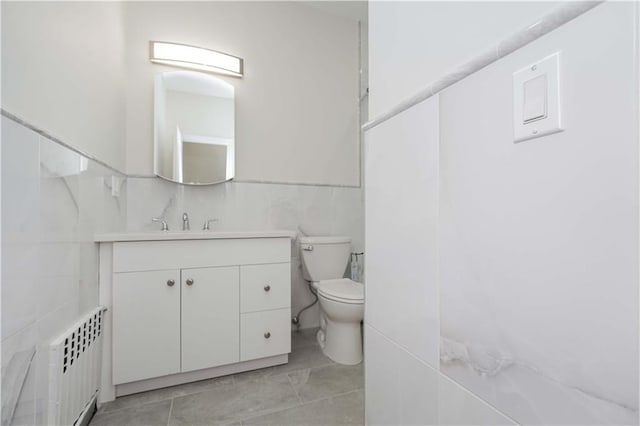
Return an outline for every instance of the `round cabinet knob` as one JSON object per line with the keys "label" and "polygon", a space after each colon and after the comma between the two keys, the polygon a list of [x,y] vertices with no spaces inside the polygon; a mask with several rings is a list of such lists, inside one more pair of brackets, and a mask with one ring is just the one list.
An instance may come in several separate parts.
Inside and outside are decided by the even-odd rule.
{"label": "round cabinet knob", "polygon": [[264,332],[264,337],[265,339],[269,339],[271,337],[271,333],[270,332],[266,332],[265,334]]}
{"label": "round cabinet knob", "polygon": [[194,280],[191,278],[190,278],[186,280],[186,284],[190,286],[194,284]]}
{"label": "round cabinet knob", "polygon": [[167,285],[170,287],[174,286],[175,282],[175,280],[171,279],[167,281]]}
{"label": "round cabinet knob", "polygon": [[265,287],[264,285],[264,290],[265,292],[269,292],[271,288],[270,285],[266,285]]}

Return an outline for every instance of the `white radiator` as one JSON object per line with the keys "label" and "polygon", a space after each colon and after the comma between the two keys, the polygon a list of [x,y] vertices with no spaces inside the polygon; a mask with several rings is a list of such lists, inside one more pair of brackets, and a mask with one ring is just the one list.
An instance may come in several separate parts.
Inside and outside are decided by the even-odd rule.
{"label": "white radiator", "polygon": [[102,338],[104,307],[97,307],[59,337],[50,345],[49,372],[49,390],[48,425],[70,425],[79,424],[88,409],[93,407],[99,386],[102,352]]}

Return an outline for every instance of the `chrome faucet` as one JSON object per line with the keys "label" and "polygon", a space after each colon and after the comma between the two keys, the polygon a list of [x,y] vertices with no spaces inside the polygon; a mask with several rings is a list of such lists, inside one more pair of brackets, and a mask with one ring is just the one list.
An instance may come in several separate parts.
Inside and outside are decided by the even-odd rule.
{"label": "chrome faucet", "polygon": [[167,223],[161,218],[152,218],[152,221],[155,222],[161,222],[162,227],[161,230],[164,231],[168,231],[169,229]]}
{"label": "chrome faucet", "polygon": [[203,226],[203,230],[210,230],[210,223],[219,221],[217,220],[219,219],[210,219],[206,221]]}
{"label": "chrome faucet", "polygon": [[185,231],[190,230],[190,226],[188,214],[185,211],[182,216],[182,230]]}

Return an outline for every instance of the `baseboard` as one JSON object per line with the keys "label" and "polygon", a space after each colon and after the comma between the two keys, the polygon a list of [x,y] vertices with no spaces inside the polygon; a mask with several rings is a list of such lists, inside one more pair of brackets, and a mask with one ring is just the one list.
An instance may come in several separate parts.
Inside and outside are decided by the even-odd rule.
{"label": "baseboard", "polygon": [[228,375],[288,363],[288,354],[284,354],[271,357],[237,363],[195,371],[170,375],[151,379],[117,385],[115,387],[115,395],[118,397],[176,385]]}
{"label": "baseboard", "polygon": [[74,426],[88,426],[93,417],[97,411],[97,394],[94,394],[91,399],[91,401],[87,405],[79,417],[74,424]]}

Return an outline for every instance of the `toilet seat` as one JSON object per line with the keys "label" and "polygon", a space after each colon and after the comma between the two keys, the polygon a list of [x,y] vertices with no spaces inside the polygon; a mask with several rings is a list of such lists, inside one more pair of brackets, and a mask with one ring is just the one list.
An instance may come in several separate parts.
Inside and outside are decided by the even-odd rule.
{"label": "toilet seat", "polygon": [[364,285],[349,279],[335,279],[331,280],[325,280],[318,282],[317,289],[319,295],[327,299],[342,303],[355,304],[360,304],[364,303]]}

